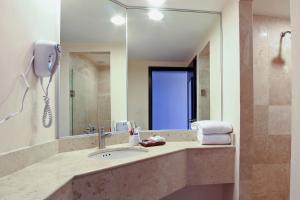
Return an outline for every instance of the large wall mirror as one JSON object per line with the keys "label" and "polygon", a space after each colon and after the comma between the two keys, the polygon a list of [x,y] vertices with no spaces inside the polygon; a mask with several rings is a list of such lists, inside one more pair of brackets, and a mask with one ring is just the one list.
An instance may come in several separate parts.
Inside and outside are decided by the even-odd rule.
{"label": "large wall mirror", "polygon": [[126,9],[108,0],[61,0],[61,40],[63,51],[62,60],[61,58],[59,97],[59,137],[96,133],[100,127],[104,127],[106,131],[111,131],[112,124],[116,121],[120,121],[127,120],[127,67],[126,32]]}
{"label": "large wall mirror", "polygon": [[58,93],[58,129],[59,137],[97,133],[100,128],[104,127],[106,131],[115,131],[117,122],[132,121],[144,130],[159,130],[190,129],[190,123],[196,120],[222,120],[222,33],[220,14],[200,11],[170,9],[156,10],[140,7],[128,7],[115,1],[105,0],[61,0],[61,40],[63,51],[59,76]]}
{"label": "large wall mirror", "polygon": [[143,129],[159,130],[178,129],[189,129],[191,122],[198,120],[221,119],[222,113],[221,91],[222,86],[221,81],[221,44],[222,40],[220,16],[218,13],[207,13],[195,11],[186,11],[169,9],[165,10],[139,9],[127,9],[128,31],[128,119],[133,120]]}

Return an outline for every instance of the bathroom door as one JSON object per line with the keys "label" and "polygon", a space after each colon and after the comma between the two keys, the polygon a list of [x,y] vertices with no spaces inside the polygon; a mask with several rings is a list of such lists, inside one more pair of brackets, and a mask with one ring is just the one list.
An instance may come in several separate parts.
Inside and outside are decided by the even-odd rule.
{"label": "bathroom door", "polygon": [[149,70],[149,129],[152,130],[189,129],[191,120],[195,117],[196,109],[195,102],[196,94],[194,69],[190,68],[182,67],[184,68],[162,67],[150,67]]}
{"label": "bathroom door", "polygon": [[192,123],[197,120],[197,111],[196,109],[197,105],[197,101],[196,97],[197,93],[196,84],[196,79],[195,72],[193,71],[188,71],[187,85],[188,109],[188,129],[192,128],[191,127],[191,123]]}

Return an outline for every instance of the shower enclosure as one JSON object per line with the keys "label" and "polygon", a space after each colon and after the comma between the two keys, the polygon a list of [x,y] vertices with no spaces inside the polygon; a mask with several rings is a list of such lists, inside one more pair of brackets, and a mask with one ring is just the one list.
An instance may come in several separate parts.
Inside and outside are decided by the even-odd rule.
{"label": "shower enclosure", "polygon": [[109,57],[109,54],[105,55],[102,53],[72,53],[70,56],[70,114],[70,122],[71,132],[73,135],[90,134],[97,132],[98,128],[102,127],[106,130],[110,130],[111,124],[110,87],[110,68],[108,64],[102,61],[104,57]]}

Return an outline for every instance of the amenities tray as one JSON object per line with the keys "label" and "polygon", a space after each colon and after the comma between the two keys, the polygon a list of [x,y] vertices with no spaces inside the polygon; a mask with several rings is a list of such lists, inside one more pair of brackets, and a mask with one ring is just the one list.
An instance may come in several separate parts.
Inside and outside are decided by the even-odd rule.
{"label": "amenities tray", "polygon": [[148,147],[159,146],[166,144],[166,142],[158,142],[151,140],[141,140],[143,141],[139,143],[144,147]]}

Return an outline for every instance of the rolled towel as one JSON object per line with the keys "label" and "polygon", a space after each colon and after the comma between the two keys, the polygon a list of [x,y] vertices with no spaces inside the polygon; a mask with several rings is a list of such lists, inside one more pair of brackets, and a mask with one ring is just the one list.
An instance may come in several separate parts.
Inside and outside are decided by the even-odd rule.
{"label": "rolled towel", "polygon": [[202,130],[202,132],[204,135],[213,134],[228,134],[233,132],[233,128],[231,123],[222,121],[214,121],[208,120],[205,120],[201,121],[193,122],[190,127],[194,130]]}
{"label": "rolled towel", "polygon": [[219,134],[209,135],[205,135],[201,133],[200,132],[197,136],[199,141],[202,145],[226,145],[231,144],[231,138],[230,134]]}

